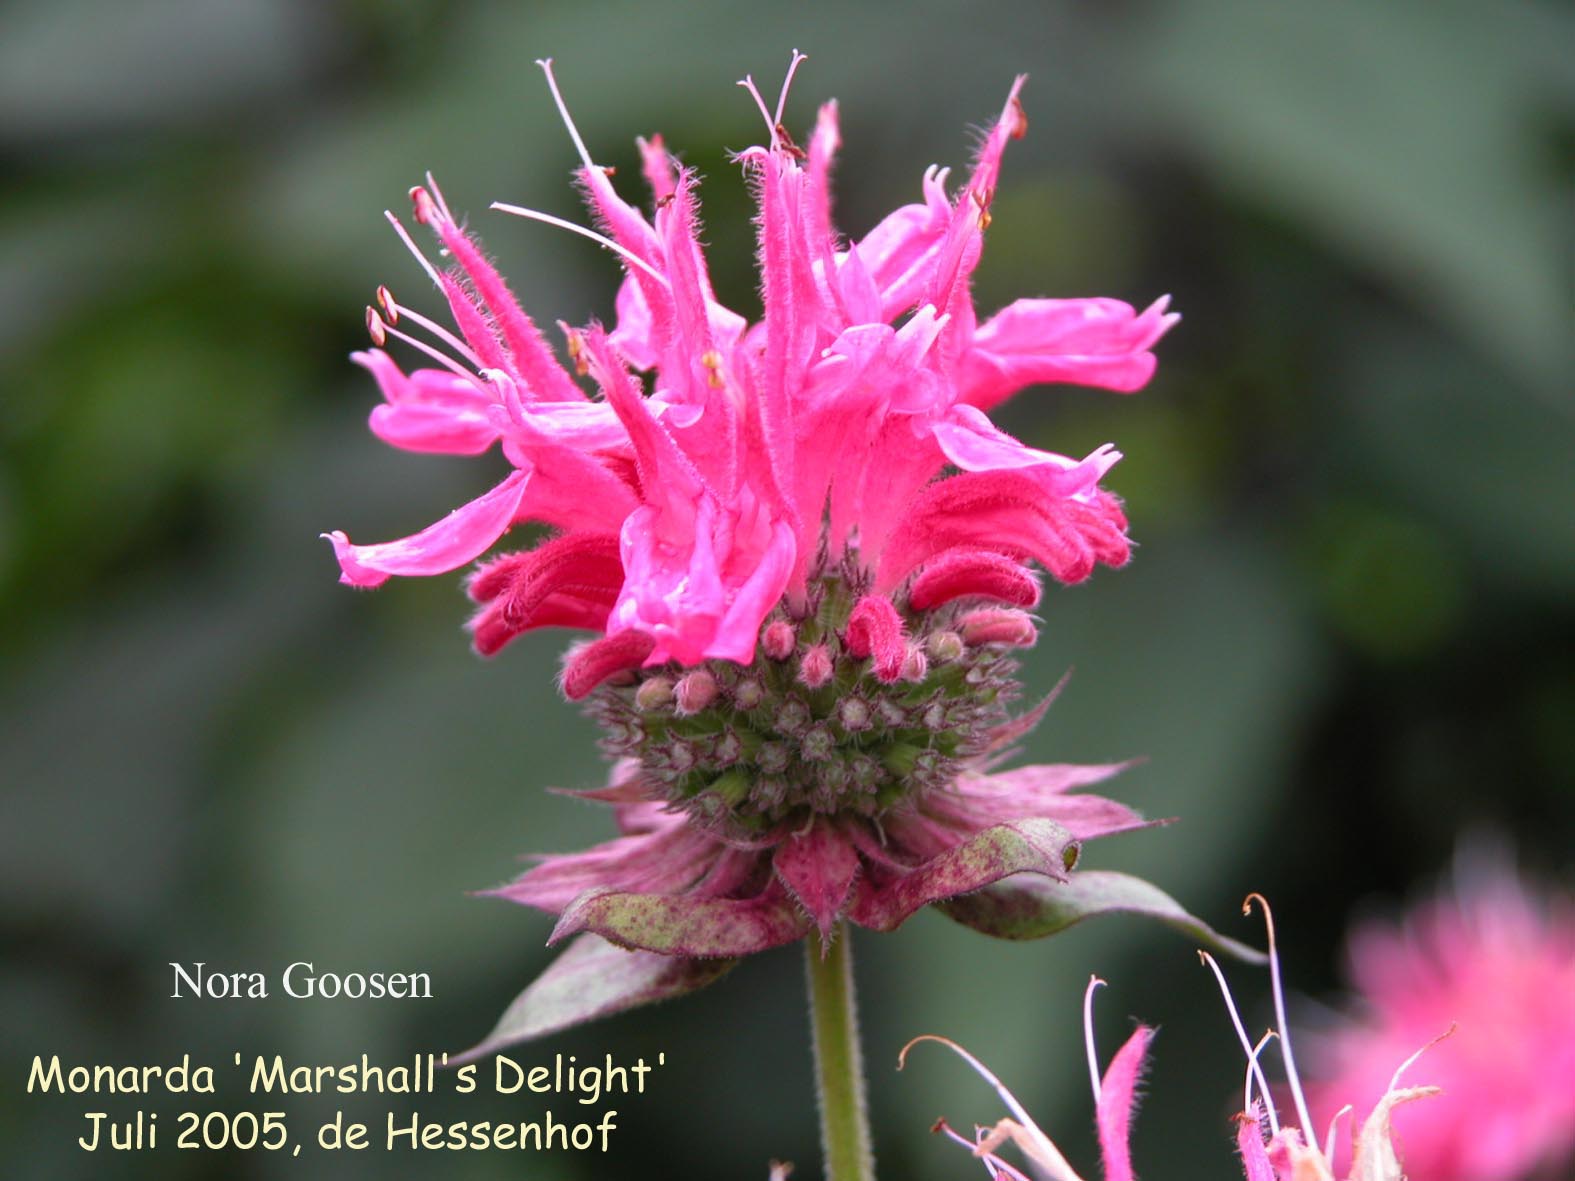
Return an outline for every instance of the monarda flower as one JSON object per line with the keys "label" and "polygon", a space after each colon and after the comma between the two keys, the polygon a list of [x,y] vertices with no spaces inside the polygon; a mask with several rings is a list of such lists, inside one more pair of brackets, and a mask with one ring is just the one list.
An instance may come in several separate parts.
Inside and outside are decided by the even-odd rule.
{"label": "monarda flower", "polygon": [[1462,858],[1451,889],[1427,900],[1398,923],[1372,921],[1354,931],[1348,946],[1351,977],[1359,998],[1354,1012],[1312,1046],[1309,1093],[1324,1102],[1353,1103],[1359,1113],[1374,1105],[1389,1076],[1385,1063],[1454,1024],[1456,1032],[1428,1054],[1428,1075],[1443,1091],[1437,1098],[1396,1112],[1394,1122],[1410,1175],[1418,1181],[1521,1181],[1568,1176],[1575,1159],[1575,900],[1566,892],[1533,889],[1509,867],[1507,858]]}
{"label": "monarda flower", "polygon": [[1141,312],[1115,299],[1021,299],[980,322],[970,294],[1006,145],[1027,130],[1016,81],[960,189],[938,168],[924,173],[921,202],[898,208],[856,242],[833,230],[829,181],[839,137],[836,104],[824,104],[803,148],[783,126],[787,83],[773,112],[745,80],[766,121],[768,142],[736,154],[756,198],[763,316],[753,324],[715,298],[698,238],[696,179],[656,138],[639,142],[651,216],[624,201],[574,129],[547,62],[542,67],[583,165],[575,172],[599,231],[507,205],[494,208],[574,228],[613,250],[625,268],[614,327],[564,328],[569,366],[563,366],[430,178],[412,191],[415,220],[436,235],[449,266],[434,266],[389,216],[447,302],[458,335],[381,292],[367,319],[375,344],[402,338],[441,365],[406,372],[381,348],[355,354],[385,395],[370,421],[380,439],[409,450],[475,455],[498,445],[515,470],[494,488],[411,538],[367,546],[330,534],[346,584],[373,588],[393,575],[434,575],[470,564],[527,521],[551,530],[535,548],[487,558],[469,578],[474,646],[489,657],[532,628],[569,627],[594,634],[567,656],[560,685],[602,722],[615,767],[609,787],[585,794],[613,806],[622,836],[580,854],[549,857],[496,894],[559,916],[554,938],[586,934],[518,1004],[493,1045],[707,983],[733,958],[817,933],[824,946],[843,920],[888,931],[927,903],[992,934],[1019,938],[1048,933],[1101,910],[1145,910],[1185,926],[1193,921],[1154,886],[1119,874],[1071,873],[1081,841],[1141,826],[1131,809],[1085,792],[1120,766],[992,767],[1041,713],[1013,719],[1015,652],[1034,643],[1041,571],[1066,584],[1129,559],[1125,517],[1101,480],[1120,455],[1108,445],[1078,459],[1027,446],[993,426],[985,412],[1030,383],[1067,382],[1131,392],[1154,373],[1152,347],[1176,319],[1162,298]]}

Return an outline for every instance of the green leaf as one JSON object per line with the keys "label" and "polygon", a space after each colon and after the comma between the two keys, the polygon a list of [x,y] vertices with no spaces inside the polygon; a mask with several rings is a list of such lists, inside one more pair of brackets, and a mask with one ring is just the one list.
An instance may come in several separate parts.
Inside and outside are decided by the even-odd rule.
{"label": "green leaf", "polygon": [[1034,875],[1024,875],[939,904],[939,909],[958,922],[995,937],[1016,940],[1036,939],[1059,933],[1091,917],[1112,913],[1133,913],[1156,919],[1217,950],[1251,963],[1267,963],[1264,953],[1219,933],[1188,912],[1161,889],[1142,879],[1116,871],[1088,871],[1077,872],[1065,883]]}

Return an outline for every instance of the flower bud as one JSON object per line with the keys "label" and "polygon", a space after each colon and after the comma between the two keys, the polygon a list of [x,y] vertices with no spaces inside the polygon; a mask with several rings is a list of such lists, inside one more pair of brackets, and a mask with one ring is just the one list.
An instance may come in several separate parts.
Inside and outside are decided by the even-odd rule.
{"label": "flower bud", "polygon": [[671,679],[664,676],[657,676],[644,681],[640,686],[635,695],[636,706],[643,711],[652,711],[664,708],[672,702],[674,697],[674,687]]}
{"label": "flower bud", "polygon": [[685,716],[696,714],[708,708],[717,698],[718,688],[715,678],[710,672],[702,668],[690,672],[677,683],[674,690],[678,714]]}
{"label": "flower bud", "polygon": [[769,659],[780,661],[786,660],[791,654],[796,646],[796,635],[792,626],[781,620],[775,620],[766,626],[762,635],[762,647]]}
{"label": "flower bud", "polygon": [[828,647],[824,643],[814,645],[808,648],[801,659],[798,674],[798,681],[810,689],[819,689],[832,680],[835,670],[833,661]]}

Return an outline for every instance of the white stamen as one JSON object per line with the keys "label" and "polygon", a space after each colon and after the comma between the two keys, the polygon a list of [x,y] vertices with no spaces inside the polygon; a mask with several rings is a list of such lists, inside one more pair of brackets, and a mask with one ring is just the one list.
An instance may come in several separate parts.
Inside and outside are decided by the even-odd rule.
{"label": "white stamen", "polygon": [[670,289],[670,284],[666,277],[644,260],[625,247],[613,240],[588,228],[543,212],[495,201],[490,207],[495,210],[556,226],[589,239],[618,254],[631,264],[638,267]]}
{"label": "white stamen", "polygon": [[390,211],[385,210],[385,216],[411,254],[413,255],[435,285],[441,289],[442,283],[438,272],[426,258],[397,217]]}
{"label": "white stamen", "polygon": [[552,95],[563,122],[584,165],[587,170],[594,170],[596,167],[569,113],[554,76],[552,68],[552,59],[536,59],[536,64],[544,71]]}
{"label": "white stamen", "polygon": [[773,129],[783,124],[785,107],[790,87],[797,69],[802,62],[807,60],[807,55],[802,54],[795,48],[780,92],[773,122]]}
{"label": "white stamen", "polygon": [[[1264,1095],[1272,1130],[1278,1133],[1278,1124],[1272,1101],[1269,1096],[1269,1086],[1257,1059],[1257,1053],[1249,1039],[1222,971],[1214,957],[1207,952],[1199,951],[1200,960],[1211,969],[1218,983],[1230,1018],[1242,1048],[1249,1061],[1249,1077],[1255,1075],[1260,1089]],[[1244,1109],[1250,1106],[1250,1084],[1249,1097]],[[1265,1043],[1259,1042],[1259,1048]]]}
{"label": "white stamen", "polygon": [[457,375],[470,381],[474,381],[477,375],[467,370],[454,360],[430,345],[390,325],[383,321],[383,329],[388,335],[403,340]]}
{"label": "white stamen", "polygon": [[1301,1127],[1310,1139],[1313,1125],[1295,1064],[1286,1016],[1275,930],[1272,914],[1266,900],[1262,895],[1254,893],[1248,896],[1243,908],[1244,914],[1250,914],[1254,898],[1263,909],[1268,940],[1271,975],[1271,986],[1280,1038],[1283,1059]]}
{"label": "white stamen", "polygon": [[1249,1060],[1244,1090],[1244,1111],[1250,1111],[1253,1101],[1253,1082],[1257,1081],[1263,1098],[1265,1112],[1269,1121],[1271,1135],[1277,1135],[1279,1131],[1279,1120],[1261,1066],[1261,1053],[1270,1041],[1279,1036],[1273,1029],[1267,1031],[1251,1049],[1248,1055]]}
{"label": "white stamen", "polygon": [[1335,1154],[1338,1123],[1343,1117],[1354,1114],[1354,1106],[1348,1103],[1338,1111],[1331,1121],[1326,1135],[1324,1153],[1326,1161],[1332,1162]]}
{"label": "white stamen", "polygon": [[428,170],[425,175],[428,187],[435,201],[445,220],[451,223],[455,221],[447,203],[431,171]]}
{"label": "white stamen", "polygon": [[1097,1107],[1101,1099],[1102,1089],[1094,1036],[1092,1011],[1094,994],[1099,987],[1105,986],[1106,982],[1097,976],[1091,976],[1085,992],[1083,1018],[1086,1052],[1094,1101]]}
{"label": "white stamen", "polygon": [[1457,1029],[1457,1023],[1452,1023],[1447,1031],[1439,1035],[1423,1046],[1401,1064],[1394,1073],[1389,1084],[1388,1091],[1397,1091],[1402,1074],[1411,1066],[1426,1052],[1439,1043],[1454,1035]]}
{"label": "white stamen", "polygon": [[400,317],[408,319],[424,328],[457,352],[479,370],[481,364],[479,358],[467,343],[439,324],[419,313],[397,302],[387,288],[379,288],[379,298],[394,323]]}
{"label": "white stamen", "polygon": [[773,150],[777,147],[779,138],[776,129],[776,123],[772,118],[771,114],[750,75],[736,83],[747,90],[754,99],[762,117],[766,122],[770,138],[770,145]]}

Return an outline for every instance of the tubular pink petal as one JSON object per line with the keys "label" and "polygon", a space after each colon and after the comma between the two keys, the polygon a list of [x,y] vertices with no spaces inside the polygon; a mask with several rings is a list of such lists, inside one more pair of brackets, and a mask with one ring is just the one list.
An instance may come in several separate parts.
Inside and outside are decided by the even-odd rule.
{"label": "tubular pink petal", "polygon": [[1031,647],[1037,642],[1038,634],[1031,617],[1020,611],[987,608],[969,612],[958,620],[958,631],[965,644],[972,646],[995,645],[1018,647]]}
{"label": "tubular pink petal", "polygon": [[959,547],[942,553],[927,563],[909,591],[909,603],[913,610],[928,611],[960,598],[971,597],[987,598],[1021,607],[1032,607],[1039,602],[1040,588],[1032,573],[1014,559],[992,552]]}
{"label": "tubular pink petal", "polygon": [[494,320],[520,374],[536,397],[566,401],[584,397],[582,393],[552,353],[534,323],[519,305],[506,283],[475,243],[420,186],[411,191],[417,219],[433,229]]}
{"label": "tubular pink petal", "polygon": [[656,642],[651,637],[640,632],[629,631],[605,637],[586,644],[572,651],[566,659],[561,680],[562,691],[569,700],[581,700],[600,684],[615,674],[639,667],[651,652]]}
{"label": "tubular pink petal", "polygon": [[1141,1025],[1116,1054],[1105,1073],[1101,1085],[1096,1117],[1105,1181],[1133,1181],[1129,1143],[1130,1125],[1137,1099],[1137,1089],[1145,1063],[1148,1045],[1155,1031]]}
{"label": "tubular pink petal", "polygon": [[779,886],[751,899],[732,899],[611,892],[592,892],[575,901],[563,912],[549,942],[556,942],[583,929],[591,931],[620,946],[691,958],[734,957],[751,954],[797,940],[803,936],[811,924]]}
{"label": "tubular pink petal", "polygon": [[946,420],[935,423],[933,428],[937,441],[949,460],[964,471],[1020,470],[1038,483],[1049,496],[1086,498],[1121,456],[1109,443],[1097,449],[1082,461],[1029,447],[999,430],[975,407],[960,405],[952,408]]}
{"label": "tubular pink petal", "polygon": [[1251,1109],[1237,1116],[1238,1129],[1236,1139],[1237,1147],[1242,1159],[1245,1181],[1276,1181],[1276,1176],[1263,1142],[1260,1112],[1255,1106]]}
{"label": "tubular pink petal", "polygon": [[496,542],[510,527],[532,477],[529,471],[516,471],[492,490],[418,533],[400,540],[368,545],[352,545],[341,531],[325,535],[331,541],[342,570],[341,581],[351,586],[376,587],[392,575],[413,576],[445,573],[470,562]]}
{"label": "tubular pink petal", "polygon": [[907,650],[902,619],[889,599],[882,596],[866,596],[856,603],[850,615],[844,638],[850,652],[857,657],[871,657],[877,678],[886,683],[895,682],[900,676]]}

